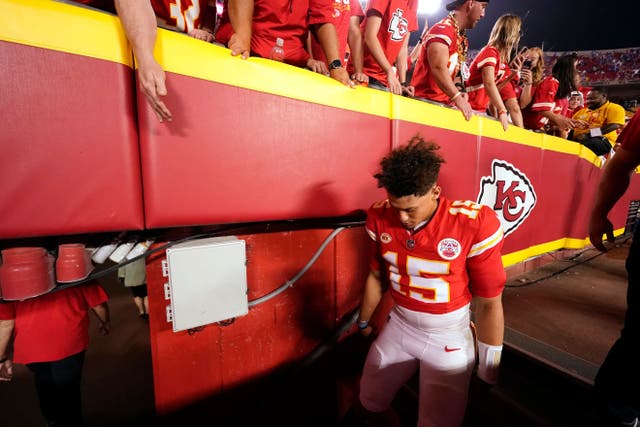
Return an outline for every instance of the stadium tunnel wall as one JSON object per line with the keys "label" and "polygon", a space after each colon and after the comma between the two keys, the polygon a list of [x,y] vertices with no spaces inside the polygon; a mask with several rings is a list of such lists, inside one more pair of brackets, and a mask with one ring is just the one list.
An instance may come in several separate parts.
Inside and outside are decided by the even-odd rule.
{"label": "stadium tunnel wall", "polygon": [[[0,113],[3,118],[0,134],[0,240],[30,237],[341,216],[362,210],[384,196],[372,177],[382,156],[418,133],[440,145],[446,161],[439,180],[447,197],[485,203],[496,209],[506,231],[503,261],[506,267],[557,249],[586,247],[588,214],[601,173],[601,160],[576,143],[512,127],[505,133],[498,122],[478,115],[466,122],[458,111],[366,88],[349,89],[325,76],[259,58],[231,58],[229,50],[165,30],[159,30],[155,55],[167,73],[167,104],[175,116],[171,123],[159,123],[136,86],[132,54],[116,16],[62,3],[27,0],[0,0],[4,12],[0,17]],[[150,322],[156,407],[164,414],[243,383],[308,354],[349,311],[356,308],[367,271],[366,234],[360,226],[340,234],[293,290],[259,306],[229,326],[211,325],[196,334],[173,333],[165,318],[161,254],[149,258],[147,268],[151,310]],[[265,295],[290,277],[307,261],[329,232],[323,229],[240,235],[247,243],[249,300]],[[611,215],[619,234],[624,226],[630,201],[640,199],[640,186],[633,184]]]}

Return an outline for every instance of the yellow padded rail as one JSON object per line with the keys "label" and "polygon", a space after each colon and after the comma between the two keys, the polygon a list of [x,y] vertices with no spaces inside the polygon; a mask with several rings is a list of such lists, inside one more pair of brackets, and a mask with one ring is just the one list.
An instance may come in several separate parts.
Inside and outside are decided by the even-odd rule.
{"label": "yellow padded rail", "polygon": [[47,0],[0,0],[0,40],[111,61],[132,66],[132,55],[118,18],[108,13],[97,12],[91,9]]}

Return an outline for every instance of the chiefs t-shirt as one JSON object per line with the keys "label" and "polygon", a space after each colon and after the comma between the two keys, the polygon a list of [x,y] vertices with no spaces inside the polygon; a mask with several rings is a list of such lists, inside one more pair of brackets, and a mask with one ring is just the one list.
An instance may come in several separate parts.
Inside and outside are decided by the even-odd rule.
{"label": "chiefs t-shirt", "polygon": [[488,207],[469,201],[450,201],[441,196],[437,209],[428,224],[415,232],[408,230],[400,223],[397,213],[387,201],[377,202],[369,210],[365,229],[376,244],[376,254],[372,257],[371,268],[388,275],[392,295],[396,304],[411,310],[439,314],[451,312],[468,304],[473,296],[490,298],[498,296],[503,290],[506,279],[500,252],[503,241],[502,227],[495,213]]}
{"label": "chiefs t-shirt", "polygon": [[0,304],[0,320],[15,320],[14,333],[14,362],[24,364],[36,362],[56,361],[80,352],[87,348],[89,341],[89,309],[107,301],[108,297],[102,287],[95,282],[91,284],[76,286],[27,300]]}
{"label": "chiefs t-shirt", "polygon": [[[417,17],[418,0],[371,0],[367,9],[367,17],[372,10],[377,11],[382,17],[381,23],[378,33],[378,39],[388,61],[392,65],[396,63],[396,60],[406,38],[410,36],[410,32],[418,30]],[[387,83],[387,75],[382,69],[365,44],[363,63],[363,72],[368,76],[372,77],[386,85]],[[364,34],[368,17],[362,22],[363,34]]]}

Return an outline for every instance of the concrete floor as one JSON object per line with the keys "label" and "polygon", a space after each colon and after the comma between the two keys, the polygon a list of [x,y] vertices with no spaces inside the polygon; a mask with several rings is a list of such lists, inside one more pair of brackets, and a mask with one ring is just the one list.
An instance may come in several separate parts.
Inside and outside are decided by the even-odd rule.
{"label": "concrete floor", "polygon": [[[626,278],[624,263],[628,250],[629,241],[602,255],[593,250],[584,251],[572,260],[563,259],[561,251],[552,256],[558,260],[519,275],[511,274],[504,296],[507,338],[511,336],[520,340],[516,344],[541,361],[550,360],[554,367],[571,371],[578,377],[589,383],[619,332],[625,307]],[[112,333],[105,338],[97,333],[97,324],[92,324],[91,343],[86,357],[83,384],[83,407],[86,426],[144,426],[158,424],[154,418],[153,385],[148,323],[139,318],[129,292],[110,277],[102,282],[109,295],[112,318]],[[0,383],[0,427],[39,427],[44,425],[39,410],[31,375],[24,366],[16,366],[14,380],[9,383]]]}

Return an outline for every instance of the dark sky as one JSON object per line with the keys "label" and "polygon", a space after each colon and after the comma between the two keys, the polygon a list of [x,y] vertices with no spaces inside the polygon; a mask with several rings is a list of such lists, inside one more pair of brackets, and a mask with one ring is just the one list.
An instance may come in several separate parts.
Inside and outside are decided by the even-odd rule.
{"label": "dark sky", "polygon": [[[627,47],[640,47],[640,14],[635,13],[640,7],[640,2],[633,0],[610,1],[576,0],[491,0],[487,9],[485,17],[468,34],[471,49],[477,50],[485,45],[492,27],[498,17],[505,13],[515,13],[523,18],[523,35],[520,46],[544,46],[544,51],[569,51],[611,49]],[[430,25],[441,19],[447,12],[443,9],[448,0],[442,0],[442,12],[428,17]],[[419,17],[421,27],[424,17]]]}

